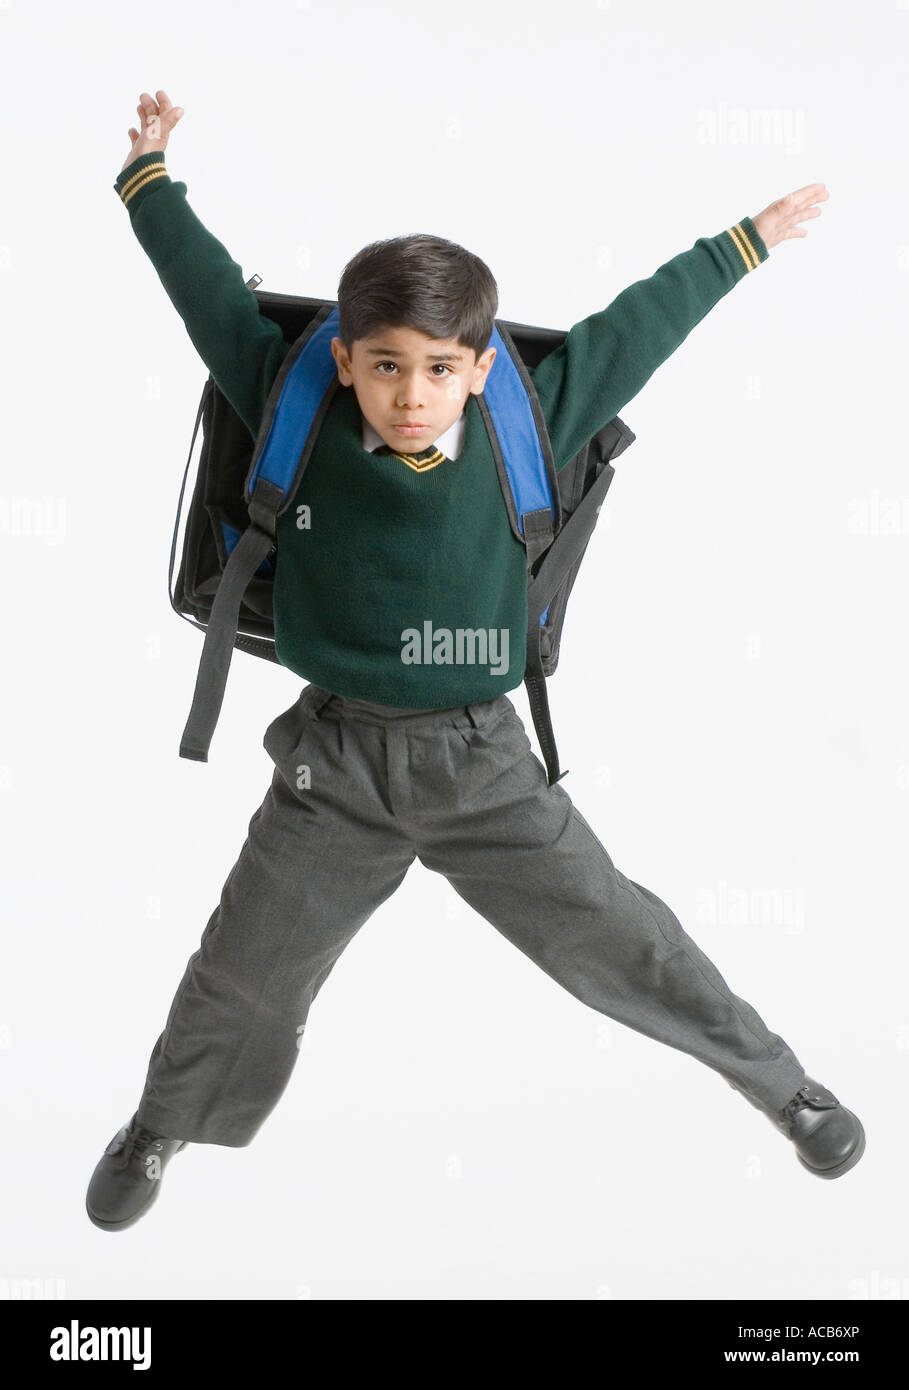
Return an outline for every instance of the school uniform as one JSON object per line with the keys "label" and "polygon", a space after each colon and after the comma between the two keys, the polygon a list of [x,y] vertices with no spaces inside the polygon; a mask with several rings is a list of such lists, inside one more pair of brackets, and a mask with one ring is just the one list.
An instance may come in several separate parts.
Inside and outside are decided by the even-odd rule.
{"label": "school uniform", "polygon": [[[311,1005],[345,946],[401,882],[414,859],[445,876],[458,894],[568,991],[610,1018],[699,1059],[771,1114],[787,1104],[807,1079],[793,1051],[729,985],[661,898],[622,874],[560,783],[551,786],[507,692],[522,683],[526,648],[526,556],[508,523],[492,450],[475,396],[468,394],[460,418],[428,448],[409,454],[389,449],[363,418],[352,386],[333,394],[298,492],[278,521],[273,594],[277,659],[308,682],[297,700],[269,724],[262,741],[275,766],[270,785],[185,972],[150,1060],[136,1119],[152,1133],[196,1143],[248,1145],[279,1099],[293,1071]],[[769,254],[750,217],[713,237],[704,237],[570,330],[564,342],[531,372],[559,470],[632,398],[714,304]],[[206,366],[255,439],[272,383],[290,346],[246,287],[243,272],[187,205],[185,183],[171,181],[161,155],[144,155],[123,170],[115,184],[134,229]],[[402,634],[428,622],[437,630],[485,630],[509,636],[495,663],[402,659]],[[308,509],[309,527],[297,526],[300,507]]]}

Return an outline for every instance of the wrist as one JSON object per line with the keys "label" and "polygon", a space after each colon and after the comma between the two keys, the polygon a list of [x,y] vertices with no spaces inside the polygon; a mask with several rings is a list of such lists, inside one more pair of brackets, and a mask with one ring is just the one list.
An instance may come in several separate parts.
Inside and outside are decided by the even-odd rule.
{"label": "wrist", "polygon": [[762,259],[766,259],[770,249],[770,244],[764,235],[765,231],[770,232],[760,214],[755,218],[745,217],[743,222],[752,234],[751,239],[758,249]]}

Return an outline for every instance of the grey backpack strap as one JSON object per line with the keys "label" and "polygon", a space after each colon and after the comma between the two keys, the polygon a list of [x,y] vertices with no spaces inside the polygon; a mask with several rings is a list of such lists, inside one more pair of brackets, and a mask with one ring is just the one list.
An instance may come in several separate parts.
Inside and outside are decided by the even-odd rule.
{"label": "grey backpack strap", "polygon": [[[210,395],[215,388],[213,379],[209,376],[202,393],[181,485],[172,539],[168,573],[168,591],[171,607],[179,617],[203,633],[208,630],[205,625],[188,616],[176,602],[173,583],[178,536],[188,475],[198,430]],[[273,640],[237,632],[234,638],[235,647],[246,652],[277,663]]]}
{"label": "grey backpack strap", "polygon": [[264,479],[259,479],[249,505],[251,521],[231,552],[215,595],[207,628],[189,716],[181,739],[180,757],[206,762],[211,741],[222,706],[230,664],[235,645],[241,602],[251,579],[275,543],[277,510],[283,498],[282,489]]}
{"label": "grey backpack strap", "polygon": [[549,706],[546,679],[543,669],[541,646],[541,620],[546,604],[542,601],[534,608],[534,568],[553,546],[553,520],[551,508],[547,507],[522,514],[522,528],[527,554],[528,594],[528,612],[526,657],[524,681],[538,743],[543,754],[550,786],[568,774],[559,770],[559,762]]}
{"label": "grey backpack strap", "polygon": [[559,781],[568,773],[559,771],[559,760],[553,732],[540,644],[541,621],[559,587],[584,549],[594,529],[602,502],[614,473],[612,466],[607,464],[545,552],[535,574],[530,575],[528,586],[527,656],[525,682],[535,729],[543,752],[550,786]]}

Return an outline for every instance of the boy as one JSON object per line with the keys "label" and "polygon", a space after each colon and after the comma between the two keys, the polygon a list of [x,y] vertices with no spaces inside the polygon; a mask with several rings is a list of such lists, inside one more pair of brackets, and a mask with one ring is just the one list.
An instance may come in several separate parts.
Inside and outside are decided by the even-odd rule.
{"label": "boy", "polygon": [[[340,378],[298,493],[278,522],[274,595],[276,650],[280,661],[310,682],[294,705],[269,724],[263,743],[275,765],[271,784],[177,992],[152,1056],[137,1111],[106,1148],[88,1186],[87,1211],[101,1229],[122,1230],[143,1215],[158,1194],[165,1164],[188,1142],[247,1145],[290,1080],[309,1008],[347,942],[403,879],[414,858],[444,875],[462,897],[576,997],[610,1017],[695,1057],[721,1074],[792,1141],[802,1165],[821,1178],[838,1177],[857,1163],[865,1146],[862,1125],[729,986],[661,899],[620,873],[561,785],[550,785],[507,694],[523,680],[526,627],[525,554],[508,524],[489,442],[476,401],[495,359],[489,344],[498,301],[495,281],[483,261],[443,238],[420,234],[370,244],[346,265],[339,284],[340,334],[331,342]],[[807,234],[797,227],[828,194],[816,183],[679,255],[574,328],[531,374],[559,468],[622,409],[714,304],[782,240]],[[164,148],[183,111],[161,91],[140,96],[141,124],[114,187],[202,359],[253,437],[289,344],[246,287],[241,269],[195,216],[164,168]],[[450,629],[486,629],[502,638],[488,666],[408,661],[405,637],[428,621]],[[296,528],[297,505],[309,507],[310,528]]]}

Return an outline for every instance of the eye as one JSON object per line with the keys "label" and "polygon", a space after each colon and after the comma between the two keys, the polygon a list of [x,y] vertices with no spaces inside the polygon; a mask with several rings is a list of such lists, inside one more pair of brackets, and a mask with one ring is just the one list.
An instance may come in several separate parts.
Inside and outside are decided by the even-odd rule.
{"label": "eye", "polygon": [[[380,370],[387,366],[395,368],[396,364],[390,360],[385,360],[376,364],[376,371],[380,374],[390,374]],[[432,368],[441,368],[442,375],[449,374],[454,370],[448,364],[442,363],[434,363]]]}

